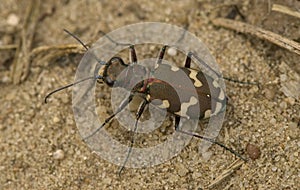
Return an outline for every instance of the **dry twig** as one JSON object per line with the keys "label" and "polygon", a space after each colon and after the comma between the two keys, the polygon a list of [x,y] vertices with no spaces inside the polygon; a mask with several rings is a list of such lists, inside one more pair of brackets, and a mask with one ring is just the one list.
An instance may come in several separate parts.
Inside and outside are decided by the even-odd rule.
{"label": "dry twig", "polygon": [[0,46],[0,50],[9,50],[18,48],[18,45],[14,44],[9,44],[11,45],[4,45]]}
{"label": "dry twig", "polygon": [[19,40],[17,49],[12,67],[11,77],[14,84],[17,84],[24,80],[27,76],[30,68],[30,54],[33,37],[35,33],[35,30],[40,10],[40,0],[32,0],[29,4],[26,11],[26,14],[23,26],[21,32],[21,39]]}
{"label": "dry twig", "polygon": [[[66,45],[61,45],[45,46],[41,46],[36,48],[31,51],[30,56],[32,62],[34,58],[35,59],[39,59],[39,62],[47,62],[50,60],[63,56],[74,53],[77,53],[82,54],[86,52],[86,49],[80,44],[64,44]],[[88,43],[87,46],[89,46]]]}
{"label": "dry twig", "polygon": [[291,8],[281,5],[277,4],[273,4],[272,9],[272,11],[275,11],[290,15],[296,17],[300,18],[300,12],[292,10]]}
{"label": "dry twig", "polygon": [[31,51],[30,56],[33,57],[38,56],[36,55],[51,51],[57,51],[55,52],[61,51],[67,54],[70,53],[84,53],[86,51],[84,47],[83,48],[81,44],[67,44],[65,45],[44,46],[41,46],[36,48]]}
{"label": "dry twig", "polygon": [[300,44],[294,41],[272,32],[263,29],[252,25],[237,21],[229,19],[221,18],[217,18],[212,21],[214,25],[219,26],[220,26],[234,30],[243,33],[248,33],[262,39],[267,40],[277,45],[297,54],[300,55]]}
{"label": "dry twig", "polygon": [[241,167],[242,164],[245,163],[243,160],[237,160],[234,162],[220,175],[207,186],[208,190],[209,189],[220,183],[226,178],[236,171],[239,167]]}

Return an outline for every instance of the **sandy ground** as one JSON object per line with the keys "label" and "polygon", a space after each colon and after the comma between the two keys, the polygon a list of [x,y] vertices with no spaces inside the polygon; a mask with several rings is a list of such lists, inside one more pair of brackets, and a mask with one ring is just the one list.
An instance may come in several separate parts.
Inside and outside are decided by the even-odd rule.
{"label": "sandy ground", "polygon": [[[262,153],[258,159],[249,161],[211,189],[300,189],[300,143],[299,92],[285,93],[284,87],[292,81],[299,85],[299,56],[277,46],[249,35],[240,34],[223,28],[213,26],[211,19],[226,16],[232,8],[221,1],[199,1],[135,1],[120,3],[109,1],[62,1],[58,3],[43,2],[40,17],[32,45],[33,49],[40,46],[74,43],[74,39],[64,33],[62,28],[67,28],[86,42],[96,41],[101,35],[98,30],[109,32],[122,26],[139,22],[151,21],[164,22],[182,26],[189,24],[188,30],[193,33],[205,43],[215,57],[224,75],[239,80],[260,82],[261,86],[227,83],[227,94],[232,101],[234,109],[227,114],[225,123],[218,140],[249,158],[245,148],[248,143],[257,145]],[[0,104],[0,189],[189,189],[206,188],[238,158],[216,146],[209,148],[213,155],[207,162],[197,153],[200,140],[194,139],[179,155],[164,163],[154,167],[133,169],[127,167],[119,178],[117,174],[119,167],[94,154],[81,139],[73,119],[71,89],[53,96],[50,104],[44,104],[43,99],[47,92],[73,81],[75,71],[82,55],[74,55],[58,57],[49,61],[36,60],[32,62],[27,80],[18,85],[12,85],[10,78],[13,50],[0,50],[1,55],[0,68],[1,89]],[[273,1],[231,1],[231,4],[237,5],[248,23],[267,29],[299,42],[300,38],[300,20],[277,12],[271,12],[268,8]],[[16,20],[8,18],[13,14],[23,22],[26,4],[7,0],[0,4],[0,25],[15,24]],[[0,45],[15,44],[20,37],[19,33],[9,33],[3,27],[0,31]],[[290,0],[283,4],[300,10],[300,1]],[[103,94],[100,102],[109,99],[109,90],[101,87]],[[111,111],[111,107],[103,105],[101,114],[107,116]],[[114,121],[110,126],[115,126],[112,133],[118,133],[118,122]]]}

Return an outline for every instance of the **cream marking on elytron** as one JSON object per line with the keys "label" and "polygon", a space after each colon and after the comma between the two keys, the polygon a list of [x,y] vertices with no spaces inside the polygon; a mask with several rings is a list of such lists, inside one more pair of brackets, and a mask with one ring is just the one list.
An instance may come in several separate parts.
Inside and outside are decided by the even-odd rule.
{"label": "cream marking on elytron", "polygon": [[174,113],[180,115],[189,119],[191,117],[187,115],[188,108],[193,105],[197,104],[198,102],[197,98],[196,98],[193,96],[192,95],[189,101],[190,102],[182,102],[181,105],[180,111]]}
{"label": "cream marking on elytron", "polygon": [[171,70],[176,72],[177,70],[178,72],[179,68],[175,66],[172,66],[171,64]]}
{"label": "cream marking on elytron", "polygon": [[221,88],[220,93],[218,98],[221,100],[224,100],[225,99],[225,95],[223,90]]}
{"label": "cream marking on elytron", "polygon": [[220,87],[218,82],[216,81],[218,80],[214,80],[212,83],[215,88],[219,88]]}
{"label": "cream marking on elytron", "polygon": [[197,87],[201,87],[202,86],[202,82],[197,78],[197,72],[191,71],[190,70],[190,74],[189,77],[194,80],[194,86]]}
{"label": "cream marking on elytron", "polygon": [[209,109],[205,111],[204,118],[209,118],[211,115],[211,110]]}
{"label": "cream marking on elytron", "polygon": [[169,108],[170,104],[168,100],[163,100],[161,105],[157,106],[160,108],[164,109],[165,108]]}
{"label": "cream marking on elytron", "polygon": [[213,113],[219,113],[221,110],[223,106],[222,107],[222,103],[218,102],[216,103],[215,112]]}

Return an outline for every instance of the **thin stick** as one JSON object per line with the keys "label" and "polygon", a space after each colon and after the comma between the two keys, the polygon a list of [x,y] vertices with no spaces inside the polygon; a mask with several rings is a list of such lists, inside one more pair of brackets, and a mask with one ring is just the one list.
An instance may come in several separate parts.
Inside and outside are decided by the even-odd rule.
{"label": "thin stick", "polygon": [[221,175],[220,175],[207,186],[206,188],[209,189],[220,183],[226,178],[236,171],[236,170],[245,162],[241,160],[237,160],[235,161],[224,171],[223,171]]}
{"label": "thin stick", "polygon": [[8,45],[4,45],[0,46],[0,50],[6,50],[15,49],[19,46],[16,44],[12,44]]}
{"label": "thin stick", "polygon": [[85,48],[80,44],[67,44],[63,45],[59,45],[45,46],[41,46],[34,49],[30,52],[30,56],[33,57],[44,52],[55,51],[70,50],[74,50],[74,51],[79,53],[80,52],[85,52]]}
{"label": "thin stick", "polygon": [[14,84],[18,84],[23,81],[24,81],[27,76],[29,72],[30,66],[30,52],[34,36],[37,23],[39,17],[41,1],[39,0],[31,0],[28,5],[26,12],[24,21],[21,32],[21,39],[19,39],[13,63],[11,73],[11,77]]}
{"label": "thin stick", "polygon": [[251,34],[257,37],[262,39],[267,40],[277,45],[297,54],[300,55],[300,44],[292,40],[290,40],[282,36],[277,34],[252,25],[237,21],[231,20],[232,19],[217,18],[212,21],[214,25],[219,26],[220,26],[234,30],[238,32]]}
{"label": "thin stick", "polygon": [[273,4],[272,9],[272,11],[275,11],[283,13],[289,15],[300,18],[300,13],[299,11],[295,11],[288,7],[281,5],[277,4]]}

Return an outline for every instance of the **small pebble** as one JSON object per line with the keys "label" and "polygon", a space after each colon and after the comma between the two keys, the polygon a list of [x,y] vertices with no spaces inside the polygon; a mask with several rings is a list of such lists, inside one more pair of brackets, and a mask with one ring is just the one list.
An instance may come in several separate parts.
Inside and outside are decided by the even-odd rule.
{"label": "small pebble", "polygon": [[213,153],[210,151],[206,151],[202,153],[202,158],[204,161],[208,161],[211,157]]}
{"label": "small pebble", "polygon": [[280,77],[281,82],[282,82],[286,81],[287,77],[285,74],[281,74]]}
{"label": "small pebble", "polygon": [[21,95],[23,96],[21,97],[23,97],[25,101],[30,101],[32,99],[29,94],[30,93],[25,93]]}
{"label": "small pebble", "polygon": [[254,85],[256,86],[254,86],[250,89],[254,92],[258,92],[259,89],[258,86]]}
{"label": "small pebble", "polygon": [[155,46],[150,46],[150,51],[154,51],[155,50]]}
{"label": "small pebble", "polygon": [[61,99],[64,104],[68,104],[69,102],[69,97],[67,96],[61,96]]}
{"label": "small pebble", "polygon": [[168,55],[173,56],[177,55],[177,50],[176,49],[171,47],[171,49],[170,47],[167,51]]}
{"label": "small pebble", "polygon": [[11,101],[11,100],[15,99],[16,95],[16,91],[12,91],[6,95],[6,99],[7,101]]}
{"label": "small pebble", "polygon": [[171,8],[167,8],[166,10],[165,8],[165,12],[168,16],[169,15],[172,13],[172,9]]}
{"label": "small pebble", "polygon": [[4,34],[0,42],[0,45],[9,44],[15,43],[14,42],[14,40],[12,36],[7,34],[5,36]]}
{"label": "small pebble", "polygon": [[11,25],[12,26],[17,26],[19,24],[19,20],[20,20],[18,16],[17,15],[12,13],[12,14],[9,15],[7,19],[7,24]]}
{"label": "small pebble", "polygon": [[188,170],[183,164],[179,164],[177,167],[177,171],[179,176],[181,177],[185,176],[188,172]]}
{"label": "small pebble", "polygon": [[274,172],[277,171],[277,167],[275,166],[273,167],[272,168],[273,173]]}
{"label": "small pebble", "polygon": [[111,178],[106,178],[108,177],[105,178],[101,181],[105,184],[111,184],[112,180]]}
{"label": "small pebble", "polygon": [[274,118],[270,119],[270,124],[272,124],[272,125],[276,124],[276,120],[277,119]]}
{"label": "small pebble", "polygon": [[295,103],[295,99],[291,97],[289,97],[284,100],[291,105],[294,105]]}
{"label": "small pebble", "polygon": [[56,160],[62,160],[64,157],[64,151],[60,149],[56,150],[53,154],[53,158]]}
{"label": "small pebble", "polygon": [[286,109],[287,107],[287,103],[283,101],[282,101],[279,106],[283,109]]}
{"label": "small pebble", "polygon": [[289,122],[289,126],[292,130],[296,131],[297,127],[298,124],[295,122]]}
{"label": "small pebble", "polygon": [[268,100],[273,100],[273,99],[275,96],[275,91],[270,89],[266,89],[264,92],[265,96]]}
{"label": "small pebble", "polygon": [[56,123],[60,122],[60,121],[59,117],[54,116],[56,117],[53,118],[53,122]]}
{"label": "small pebble", "polygon": [[259,147],[258,147],[255,145],[251,144],[247,144],[246,149],[246,151],[249,156],[252,160],[258,159],[260,157],[261,153]]}

